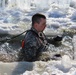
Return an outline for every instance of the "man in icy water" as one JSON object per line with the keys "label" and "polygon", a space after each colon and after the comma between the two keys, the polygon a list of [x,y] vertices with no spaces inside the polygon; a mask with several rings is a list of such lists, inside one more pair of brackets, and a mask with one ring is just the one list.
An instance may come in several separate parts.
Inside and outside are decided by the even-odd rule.
{"label": "man in icy water", "polygon": [[[58,37],[58,36],[55,38],[51,39],[47,39],[43,32],[46,26],[46,17],[43,15],[38,13],[32,16],[32,25],[31,29],[26,32],[24,39],[22,43],[22,47],[21,54],[19,57],[21,57],[19,58],[25,61],[34,61],[39,60],[39,56],[43,53],[41,52],[44,52],[48,51],[48,43],[52,43],[53,44],[54,43],[62,40],[62,37]],[[44,60],[48,60],[51,58],[49,57],[44,58],[46,59],[41,59]]]}

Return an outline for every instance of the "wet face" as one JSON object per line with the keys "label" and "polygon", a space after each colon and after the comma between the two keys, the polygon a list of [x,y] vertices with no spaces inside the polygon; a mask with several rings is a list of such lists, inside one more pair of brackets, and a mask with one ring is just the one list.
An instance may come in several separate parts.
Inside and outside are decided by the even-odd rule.
{"label": "wet face", "polygon": [[38,32],[43,32],[46,26],[46,20],[47,19],[41,18],[40,22],[35,24],[37,25],[35,27]]}

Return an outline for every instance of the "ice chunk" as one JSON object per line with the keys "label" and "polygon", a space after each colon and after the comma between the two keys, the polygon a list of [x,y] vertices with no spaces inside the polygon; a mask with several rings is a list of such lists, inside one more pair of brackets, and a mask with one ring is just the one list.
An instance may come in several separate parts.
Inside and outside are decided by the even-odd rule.
{"label": "ice chunk", "polygon": [[76,22],[76,11],[72,14],[71,19],[72,21]]}
{"label": "ice chunk", "polygon": [[76,35],[74,35],[72,40],[73,44],[73,47],[74,51],[73,49],[74,53],[73,51],[74,55],[74,59],[76,60]]}
{"label": "ice chunk", "polygon": [[61,63],[65,70],[66,69],[72,68],[70,67],[72,66],[70,57],[68,55],[64,55],[62,58],[62,59]]}

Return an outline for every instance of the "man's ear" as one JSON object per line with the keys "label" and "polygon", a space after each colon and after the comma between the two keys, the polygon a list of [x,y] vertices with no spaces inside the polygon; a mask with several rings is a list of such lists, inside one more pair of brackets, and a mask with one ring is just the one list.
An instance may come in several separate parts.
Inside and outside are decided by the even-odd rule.
{"label": "man's ear", "polygon": [[36,28],[38,25],[38,23],[35,22],[34,25]]}

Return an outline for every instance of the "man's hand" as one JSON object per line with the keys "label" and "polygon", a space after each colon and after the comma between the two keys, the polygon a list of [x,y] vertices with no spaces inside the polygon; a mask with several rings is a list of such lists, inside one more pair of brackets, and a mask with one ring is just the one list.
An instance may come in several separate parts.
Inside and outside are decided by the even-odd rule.
{"label": "man's hand", "polygon": [[55,36],[57,37],[53,38],[54,41],[62,41],[62,36]]}

